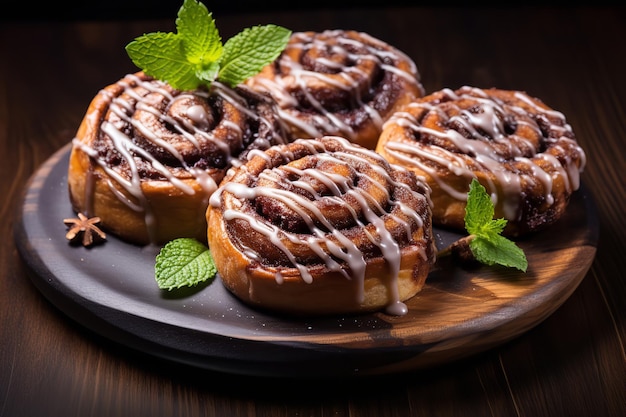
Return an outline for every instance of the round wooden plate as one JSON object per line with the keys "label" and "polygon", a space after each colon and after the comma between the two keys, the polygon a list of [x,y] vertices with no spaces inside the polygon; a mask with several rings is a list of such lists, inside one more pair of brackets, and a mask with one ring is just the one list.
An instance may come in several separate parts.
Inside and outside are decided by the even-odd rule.
{"label": "round wooden plate", "polygon": [[[529,266],[526,274],[513,269],[482,266],[470,269],[452,265],[442,265],[430,274],[424,290],[407,302],[409,314],[399,317],[379,313],[353,316],[317,318],[297,318],[275,315],[253,309],[239,302],[222,286],[219,276],[210,284],[177,292],[160,291],[154,278],[154,260],[160,248],[129,245],[109,235],[103,244],[88,248],[69,244],[65,237],[66,227],[62,219],[75,216],[69,203],[66,176],[70,144],[50,158],[33,176],[29,182],[14,230],[17,247],[30,271],[33,283],[61,311],[87,328],[128,347],[163,358],[211,370],[258,376],[345,376],[395,373],[429,367],[466,357],[504,343],[535,326],[557,309],[577,287],[588,271],[596,252],[599,225],[593,200],[584,187],[574,194],[566,215],[548,230],[517,242],[528,258]],[[459,238],[457,234],[436,230],[439,248]]]}

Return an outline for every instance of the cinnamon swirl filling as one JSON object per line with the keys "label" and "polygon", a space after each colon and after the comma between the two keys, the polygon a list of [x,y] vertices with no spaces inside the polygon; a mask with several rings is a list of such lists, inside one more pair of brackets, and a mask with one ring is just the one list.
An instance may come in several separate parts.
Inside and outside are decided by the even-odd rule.
{"label": "cinnamon swirl filling", "polygon": [[412,99],[424,95],[415,63],[401,51],[365,33],[353,31],[328,30],[323,32],[301,32],[293,34],[286,48],[275,62],[265,67],[261,73],[249,79],[246,83],[256,90],[267,92],[275,98],[279,105],[281,116],[291,128],[293,138],[315,138],[324,135],[339,135],[368,148],[374,149],[383,124],[395,110]]}
{"label": "cinnamon swirl filling", "polygon": [[[232,172],[210,199],[208,240],[222,280],[230,290],[246,301],[272,309],[303,313],[352,312],[385,307],[400,314],[405,307],[402,302],[419,291],[434,260],[435,252],[432,237],[429,190],[411,171],[390,166],[380,155],[338,137],[324,137],[320,139],[300,139],[286,145],[273,147],[263,153],[255,152],[244,166]],[[377,282],[373,287],[368,281]]]}
{"label": "cinnamon swirl filling", "polygon": [[[92,102],[73,142],[69,176],[70,195],[76,211],[101,218],[103,227],[126,240],[139,243],[162,243],[177,237],[205,237],[205,213],[209,198],[230,167],[239,165],[251,149],[265,149],[272,145],[286,142],[286,136],[272,100],[244,87],[233,89],[217,82],[208,90],[177,91],[166,83],[155,80],[141,73],[129,75],[100,91]],[[193,220],[179,218],[180,215],[191,216]],[[179,223],[179,230],[168,223]],[[116,217],[123,213],[122,221]]]}
{"label": "cinnamon swirl filling", "polygon": [[471,178],[477,178],[486,188],[495,204],[496,217],[508,219],[505,233],[509,235],[521,235],[542,229],[558,220],[567,206],[571,193],[579,188],[580,175],[585,165],[585,153],[577,143],[574,133],[563,114],[550,108],[540,100],[520,91],[466,87],[456,90],[444,89],[415,101],[393,116],[385,126],[376,150],[391,162],[405,166],[426,178],[431,188],[434,206],[433,219],[435,224],[463,229],[465,204]]}

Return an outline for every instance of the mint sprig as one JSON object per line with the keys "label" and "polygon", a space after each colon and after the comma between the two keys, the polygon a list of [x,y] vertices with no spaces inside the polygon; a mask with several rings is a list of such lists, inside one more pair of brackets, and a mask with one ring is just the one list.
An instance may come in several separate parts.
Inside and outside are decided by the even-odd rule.
{"label": "mint sprig", "polygon": [[217,272],[212,256],[206,245],[195,239],[191,238],[178,238],[169,242],[164,246],[156,257],[155,272],[155,278],[160,289],[167,290],[171,290],[187,286],[192,287],[201,283],[209,281],[213,279]]}
{"label": "mint sprig", "polygon": [[286,46],[292,32],[285,28],[275,25],[256,26],[245,29],[223,44],[214,20],[204,5],[196,0],[184,0],[176,20],[176,33],[155,32],[142,35],[127,45],[126,50],[133,63],[148,75],[163,81],[180,90],[191,90],[203,85],[208,87],[216,80],[233,87],[259,72],[266,65],[276,59]]}
{"label": "mint sprig", "polygon": [[507,267],[512,267],[526,272],[528,264],[525,254],[514,242],[501,235],[507,223],[507,219],[494,219],[494,206],[485,188],[474,178],[469,188],[464,220],[468,236],[460,239],[438,253],[438,258],[453,253],[461,254],[462,258],[467,256],[467,247],[475,260],[486,265],[493,265],[497,264]]}

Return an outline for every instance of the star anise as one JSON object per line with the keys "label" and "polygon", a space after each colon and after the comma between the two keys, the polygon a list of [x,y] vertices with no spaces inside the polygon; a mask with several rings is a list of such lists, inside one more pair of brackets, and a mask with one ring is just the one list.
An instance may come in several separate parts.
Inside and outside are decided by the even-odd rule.
{"label": "star anise", "polygon": [[82,236],[82,242],[83,246],[91,246],[94,242],[94,234],[100,239],[102,240],[106,239],[106,234],[96,225],[102,220],[98,217],[87,218],[84,214],[78,212],[78,218],[70,218],[64,219],[64,223],[69,226],[71,226],[66,235],[67,239],[73,242]]}

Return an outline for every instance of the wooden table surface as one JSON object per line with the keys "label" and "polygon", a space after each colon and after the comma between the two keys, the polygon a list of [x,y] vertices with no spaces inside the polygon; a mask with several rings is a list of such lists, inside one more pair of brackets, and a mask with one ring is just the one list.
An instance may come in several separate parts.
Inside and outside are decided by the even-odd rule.
{"label": "wooden table surface", "polygon": [[13,240],[13,230],[25,184],[38,167],[72,138],[91,98],[104,86],[136,70],[123,48],[130,40],[146,32],[174,30],[174,16],[170,19],[130,20],[0,21],[0,214],[0,332],[0,416],[352,416],[608,416],[626,416],[626,237],[624,170],[626,136],[626,12],[623,8],[378,8],[213,14],[224,40],[246,27],[274,22],[294,30],[354,29],[365,31],[400,48],[416,61],[427,92],[466,85],[524,90],[565,114],[588,158],[582,179],[596,201],[600,230],[596,257],[585,278],[570,298],[546,320],[514,340],[464,360],[406,374],[342,380],[272,379],[219,374],[176,364],[132,351],[79,326],[50,303],[33,285]]}

